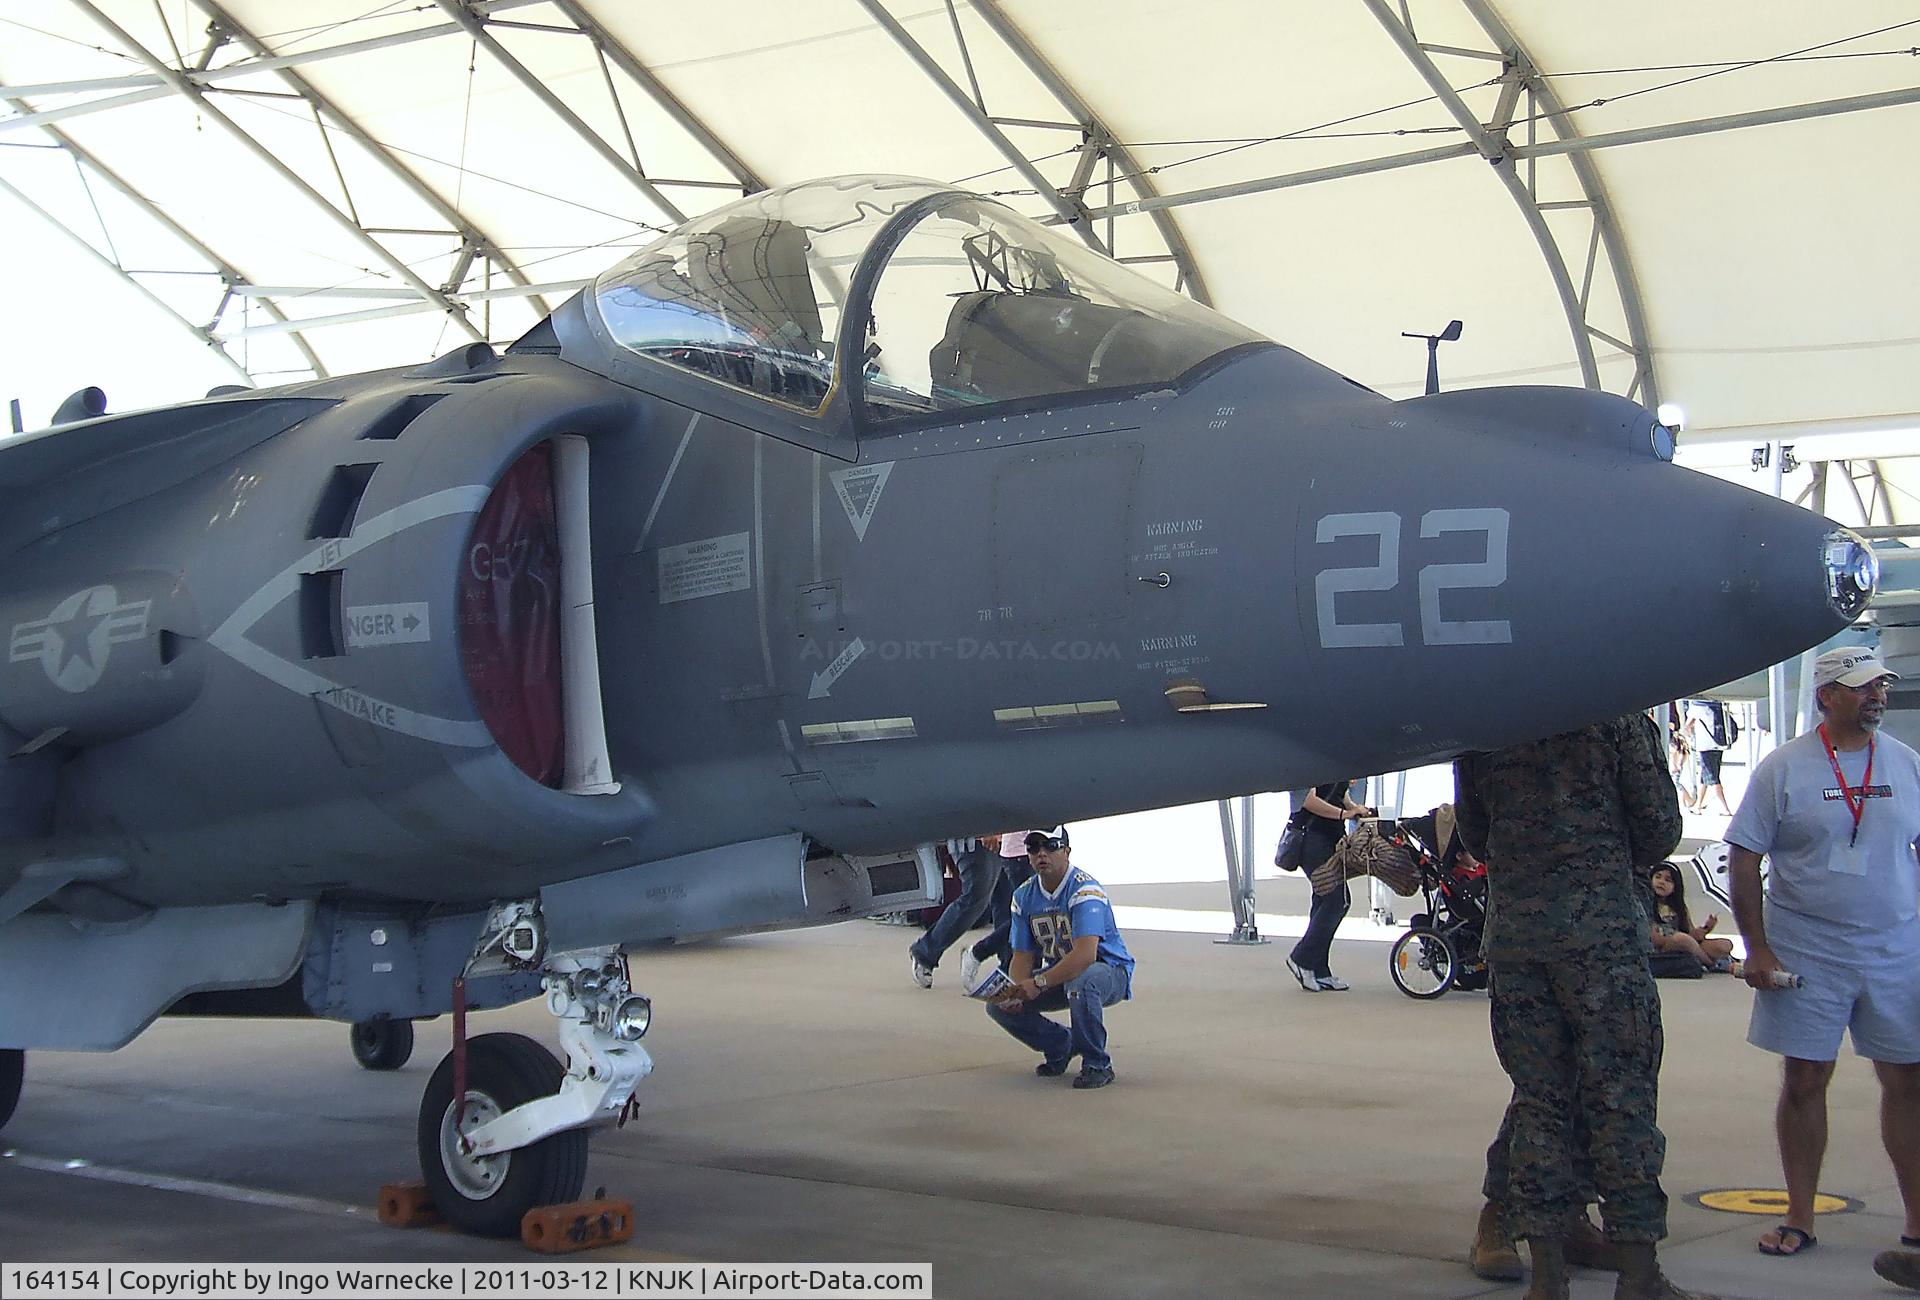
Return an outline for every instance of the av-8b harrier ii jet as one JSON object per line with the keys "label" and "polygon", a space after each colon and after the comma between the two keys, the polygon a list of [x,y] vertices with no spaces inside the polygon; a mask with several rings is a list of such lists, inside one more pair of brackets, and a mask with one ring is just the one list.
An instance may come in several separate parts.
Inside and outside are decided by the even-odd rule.
{"label": "av-8b harrier ii jet", "polygon": [[462,1039],[428,1084],[419,1124],[422,1167],[442,1214],[470,1232],[511,1233],[526,1209],[579,1193],[589,1130],[619,1115],[652,1065],[639,1040],[652,1013],[624,954],[646,941],[832,922],[932,896],[935,842],[951,835],[1163,806],[1412,766],[1557,731],[1732,679],[1829,636],[1861,611],[1875,582],[1872,551],[1822,518],[1670,464],[1671,436],[1638,404],[1596,392],[1509,387],[1391,401],[984,198],[925,181],[855,176],[767,191],[696,220],[611,270],[502,355],[478,344],[430,364],[88,420],[0,445],[0,1105],[13,1113],[26,1048],[116,1049],[165,1012],[322,1016],[360,1025],[369,1064],[403,1061],[413,1019],[545,994],[566,1059],[519,1035]]}

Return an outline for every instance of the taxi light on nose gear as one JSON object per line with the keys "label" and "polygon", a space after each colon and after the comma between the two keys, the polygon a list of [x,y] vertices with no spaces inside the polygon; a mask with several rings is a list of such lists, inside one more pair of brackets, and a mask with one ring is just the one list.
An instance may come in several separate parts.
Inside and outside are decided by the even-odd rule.
{"label": "taxi light on nose gear", "polygon": [[1878,556],[1863,538],[1847,529],[1837,528],[1828,533],[1825,543],[1825,564],[1830,602],[1837,612],[1849,620],[1860,617],[1875,593],[1879,574]]}
{"label": "taxi light on nose gear", "polygon": [[651,1015],[651,1002],[645,996],[635,995],[624,1000],[617,1009],[614,1016],[612,1032],[616,1039],[626,1042],[636,1041],[643,1037],[650,1027]]}

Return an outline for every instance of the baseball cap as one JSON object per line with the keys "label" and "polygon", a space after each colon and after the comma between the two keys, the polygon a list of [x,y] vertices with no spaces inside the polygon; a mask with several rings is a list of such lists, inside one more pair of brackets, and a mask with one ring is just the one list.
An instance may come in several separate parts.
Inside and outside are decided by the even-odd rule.
{"label": "baseball cap", "polygon": [[1816,688],[1836,683],[1852,688],[1864,686],[1883,677],[1899,680],[1899,674],[1891,672],[1875,652],[1859,647],[1828,650],[1815,659],[1813,680]]}
{"label": "baseball cap", "polygon": [[1028,851],[1032,852],[1047,846],[1049,841],[1058,841],[1053,847],[1070,847],[1070,840],[1067,828],[1063,824],[1050,831],[1033,831],[1028,834],[1025,841]]}

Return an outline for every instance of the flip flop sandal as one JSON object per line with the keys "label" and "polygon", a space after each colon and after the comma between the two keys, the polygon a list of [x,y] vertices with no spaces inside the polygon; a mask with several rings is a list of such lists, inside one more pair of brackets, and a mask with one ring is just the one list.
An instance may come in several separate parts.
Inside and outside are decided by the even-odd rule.
{"label": "flip flop sandal", "polygon": [[1773,1230],[1780,1240],[1777,1244],[1770,1246],[1764,1242],[1758,1243],[1757,1248],[1761,1254],[1776,1257],[1793,1257],[1817,1247],[1818,1239],[1812,1234],[1791,1225],[1781,1224]]}
{"label": "flip flop sandal", "polygon": [[1901,1246],[1911,1249],[1920,1249],[1920,1236],[1911,1236],[1903,1234],[1900,1238]]}

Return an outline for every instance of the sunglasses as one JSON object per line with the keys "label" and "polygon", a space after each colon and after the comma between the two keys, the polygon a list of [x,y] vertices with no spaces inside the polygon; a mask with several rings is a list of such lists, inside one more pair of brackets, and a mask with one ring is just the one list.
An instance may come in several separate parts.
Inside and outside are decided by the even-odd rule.
{"label": "sunglasses", "polygon": [[1057,837],[1046,837],[1028,840],[1027,847],[1029,853],[1045,851],[1050,852],[1058,851],[1066,846],[1066,841]]}

